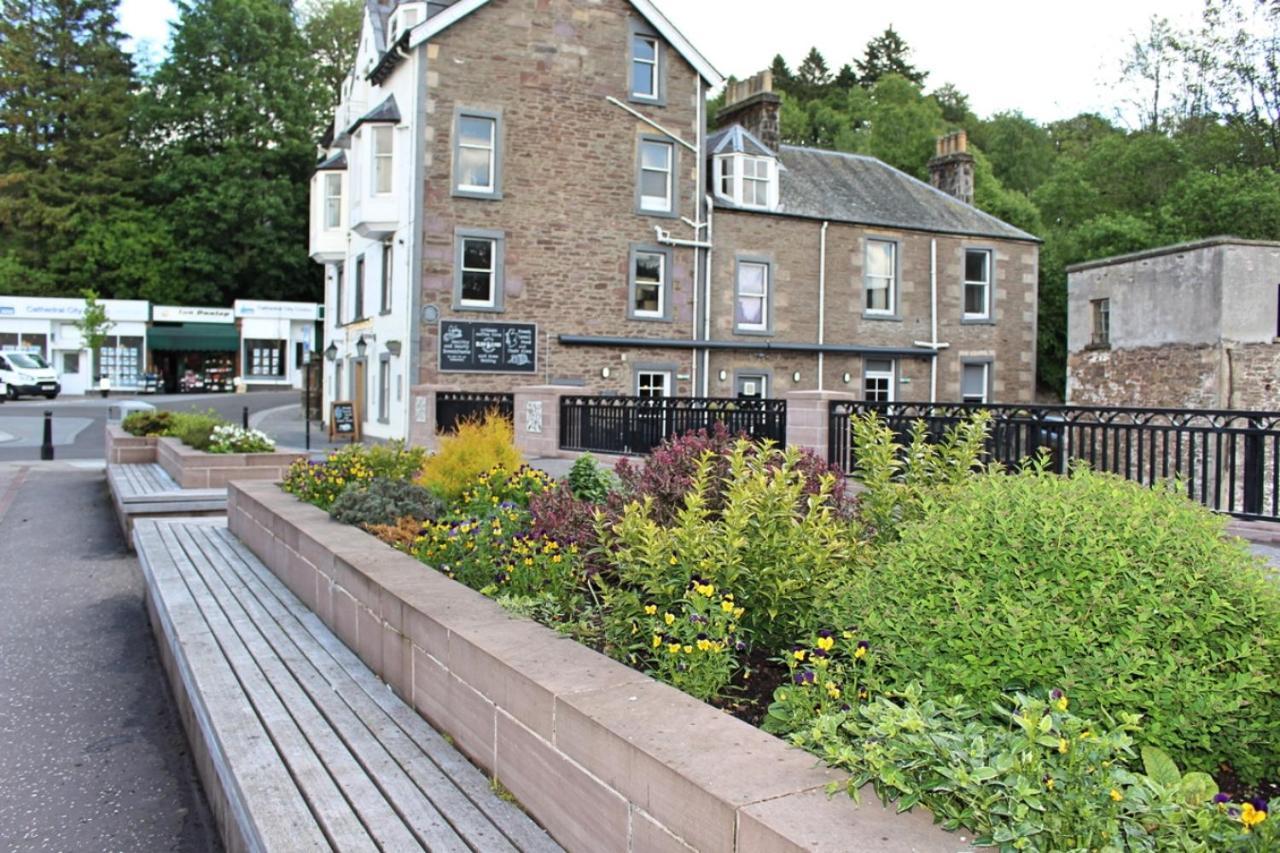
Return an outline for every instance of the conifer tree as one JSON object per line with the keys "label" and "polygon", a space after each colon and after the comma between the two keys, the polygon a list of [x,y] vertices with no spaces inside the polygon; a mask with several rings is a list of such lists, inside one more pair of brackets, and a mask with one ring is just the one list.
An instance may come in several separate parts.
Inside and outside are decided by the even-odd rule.
{"label": "conifer tree", "polygon": [[918,69],[907,60],[912,50],[895,30],[890,25],[883,33],[868,42],[863,59],[856,62],[858,72],[863,86],[870,87],[888,74],[895,74],[905,78],[918,86],[923,86],[928,73]]}

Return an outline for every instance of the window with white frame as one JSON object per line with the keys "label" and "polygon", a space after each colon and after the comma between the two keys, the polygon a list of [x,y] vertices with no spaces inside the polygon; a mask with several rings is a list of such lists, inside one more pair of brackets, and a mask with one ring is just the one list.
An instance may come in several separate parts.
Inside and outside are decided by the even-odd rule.
{"label": "window with white frame", "polygon": [[382,253],[380,269],[380,312],[389,313],[392,308],[392,277],[393,247],[391,242],[385,242],[382,247]]}
{"label": "window with white frame", "polygon": [[660,97],[659,86],[659,42],[655,36],[644,34],[633,34],[631,49],[631,96],[637,98],[656,100]]}
{"label": "window with white frame", "polygon": [[666,371],[641,370],[637,372],[637,396],[644,398],[658,398],[670,396],[671,382],[671,374]]}
{"label": "window with white frame", "polygon": [[742,188],[741,203],[748,206],[759,207],[770,207],[769,195],[771,162],[768,158],[760,157],[743,157],[742,162]]}
{"label": "window with white frame", "polygon": [[672,186],[674,147],[672,143],[645,139],[640,144],[639,206],[641,210],[650,212],[669,213],[673,211],[673,197]]}
{"label": "window with white frame", "polygon": [[389,422],[390,390],[390,359],[383,357],[379,363],[378,421]]}
{"label": "window with white frame", "polygon": [[326,229],[336,229],[341,227],[342,217],[342,175],[335,173],[327,173],[324,177],[324,221]]}
{"label": "window with white frame", "polygon": [[763,262],[739,261],[737,269],[735,320],[735,331],[767,331],[769,326],[769,265]]}
{"label": "window with white frame", "polygon": [[966,249],[965,254],[964,299],[964,308],[963,315],[965,319],[988,319],[991,315],[991,267],[992,254],[989,250],[977,249]]}
{"label": "window with white frame", "polygon": [[465,307],[496,307],[496,241],[488,238],[463,237],[461,248],[461,277],[460,304]]}
{"label": "window with white frame", "polygon": [[736,198],[736,186],[734,182],[734,166],[735,158],[732,156],[725,156],[717,159],[717,164],[720,170],[720,191],[722,196],[731,200]]}
{"label": "window with white frame", "polygon": [[389,125],[381,125],[372,127],[373,193],[379,195],[392,193],[393,139],[393,127]]}
{"label": "window with white frame", "polygon": [[463,192],[494,193],[496,188],[497,119],[493,117],[460,113],[458,117],[457,128],[458,137],[456,153],[457,160],[456,179],[456,189]]}
{"label": "window with white frame", "polygon": [[964,403],[987,403],[989,399],[990,364],[986,362],[964,363],[962,370],[961,396]]}
{"label": "window with white frame", "polygon": [[897,244],[891,241],[870,239],[866,241],[864,278],[865,290],[865,313],[893,315],[896,305],[896,254]]}
{"label": "window with white frame", "polygon": [[891,359],[867,359],[864,363],[864,400],[871,402],[894,402],[894,397],[895,364]]}
{"label": "window with white frame", "polygon": [[632,316],[644,318],[664,318],[664,310],[666,267],[667,256],[662,252],[636,251],[633,256],[633,295]]}
{"label": "window with white frame", "polygon": [[768,374],[739,374],[735,380],[736,397],[740,399],[766,399],[768,395]]}

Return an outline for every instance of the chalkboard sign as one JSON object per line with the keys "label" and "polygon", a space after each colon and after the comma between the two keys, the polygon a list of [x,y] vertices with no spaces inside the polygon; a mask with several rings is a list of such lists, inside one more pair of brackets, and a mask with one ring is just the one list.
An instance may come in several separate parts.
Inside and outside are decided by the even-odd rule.
{"label": "chalkboard sign", "polygon": [[440,370],[446,372],[491,373],[535,373],[537,334],[535,324],[475,322],[446,320],[440,323]]}
{"label": "chalkboard sign", "polygon": [[329,422],[329,429],[330,437],[346,437],[355,440],[359,440],[359,426],[354,403],[349,401],[332,401]]}

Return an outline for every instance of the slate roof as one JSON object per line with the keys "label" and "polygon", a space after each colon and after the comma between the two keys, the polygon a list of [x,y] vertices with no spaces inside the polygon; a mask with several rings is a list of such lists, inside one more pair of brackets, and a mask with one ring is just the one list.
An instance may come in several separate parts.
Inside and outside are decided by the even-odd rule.
{"label": "slate roof", "polygon": [[[975,208],[873,157],[783,144],[778,162],[786,169],[779,176],[779,207],[768,213],[869,225],[930,231],[960,235],[1040,242],[1038,238]],[[721,200],[718,205],[731,208],[736,207]]]}
{"label": "slate roof", "polygon": [[347,166],[346,153],[342,149],[321,162],[315,167],[315,171],[337,171],[346,170]]}

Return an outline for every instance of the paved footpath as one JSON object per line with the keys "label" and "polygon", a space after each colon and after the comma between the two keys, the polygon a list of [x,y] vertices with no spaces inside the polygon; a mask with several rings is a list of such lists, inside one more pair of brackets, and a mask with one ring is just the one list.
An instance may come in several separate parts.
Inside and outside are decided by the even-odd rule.
{"label": "paved footpath", "polygon": [[128,554],[110,509],[103,470],[26,470],[0,465],[0,716],[0,851],[218,851],[221,846],[189,754],[181,724],[160,665],[142,597],[143,582],[136,560]]}

